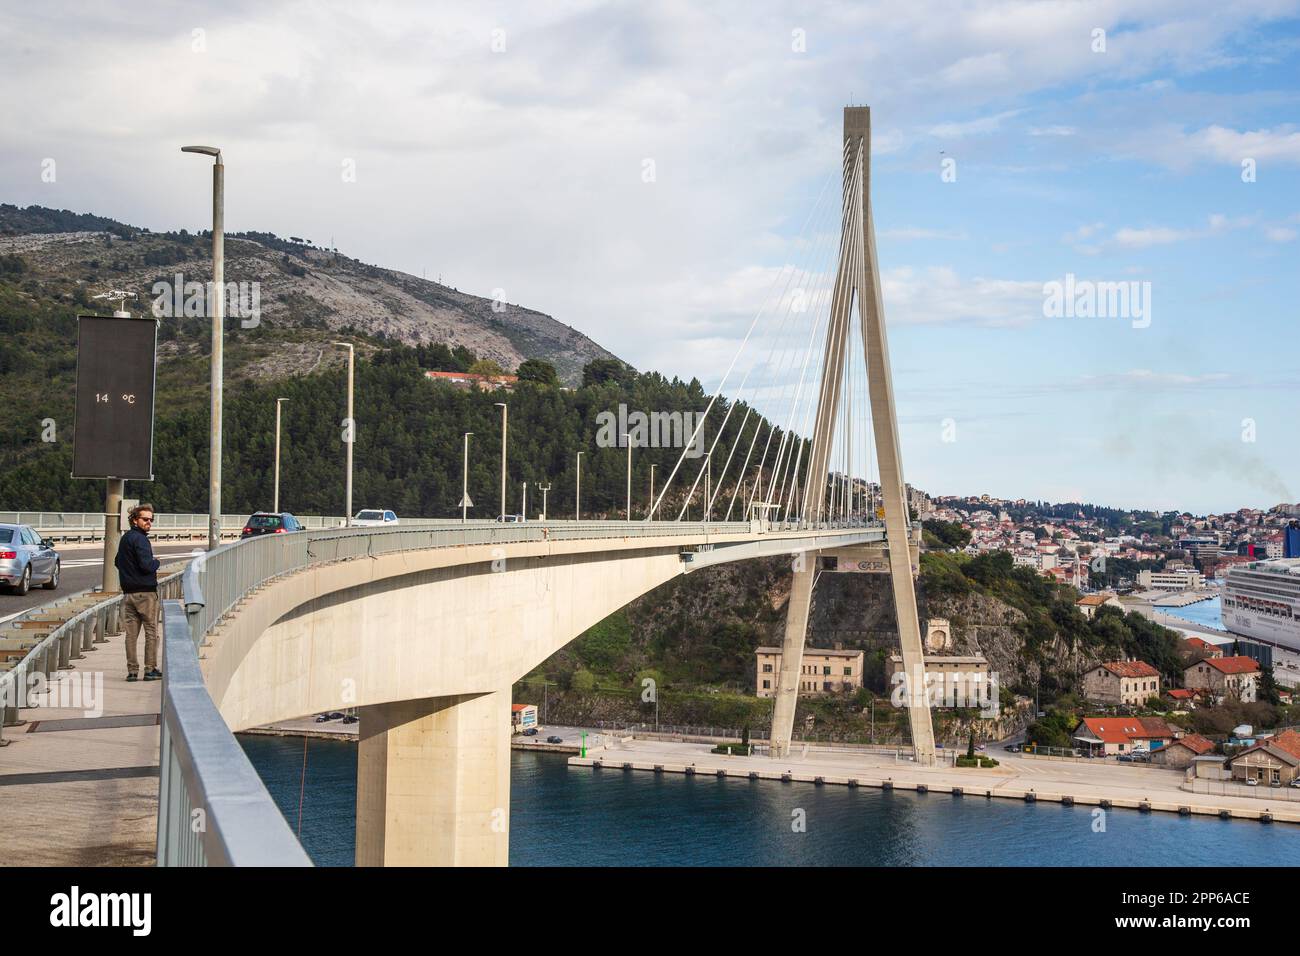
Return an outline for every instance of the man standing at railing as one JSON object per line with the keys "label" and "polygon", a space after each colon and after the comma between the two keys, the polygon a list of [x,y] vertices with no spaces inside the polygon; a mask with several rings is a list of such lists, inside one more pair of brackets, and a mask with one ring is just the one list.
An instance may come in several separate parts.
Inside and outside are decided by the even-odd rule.
{"label": "man standing at railing", "polygon": [[128,516],[131,527],[121,539],[115,561],[122,592],[125,621],[125,644],[127,660],[127,681],[138,680],[137,638],[142,625],[145,632],[145,681],[161,679],[162,674],[157,665],[159,598],[157,591],[157,571],[161,563],[154,557],[148,535],[154,519],[152,505],[142,504],[131,509]]}

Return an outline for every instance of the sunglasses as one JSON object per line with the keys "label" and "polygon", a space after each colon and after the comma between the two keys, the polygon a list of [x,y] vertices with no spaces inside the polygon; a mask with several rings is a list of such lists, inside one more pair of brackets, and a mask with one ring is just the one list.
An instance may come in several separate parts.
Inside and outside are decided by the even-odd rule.
{"label": "sunglasses", "polygon": [[154,519],[151,517],[138,516],[136,520],[141,522],[145,522],[152,523]]}

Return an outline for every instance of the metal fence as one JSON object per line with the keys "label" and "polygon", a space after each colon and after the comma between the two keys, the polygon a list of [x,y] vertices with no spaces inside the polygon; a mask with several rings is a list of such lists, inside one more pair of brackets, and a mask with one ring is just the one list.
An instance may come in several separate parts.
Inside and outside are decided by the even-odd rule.
{"label": "metal fence", "polygon": [[1252,786],[1230,781],[1218,781],[1200,778],[1194,778],[1183,783],[1181,789],[1200,794],[1242,797],[1267,801],[1300,802],[1300,789],[1283,784],[1273,785],[1262,783]]}

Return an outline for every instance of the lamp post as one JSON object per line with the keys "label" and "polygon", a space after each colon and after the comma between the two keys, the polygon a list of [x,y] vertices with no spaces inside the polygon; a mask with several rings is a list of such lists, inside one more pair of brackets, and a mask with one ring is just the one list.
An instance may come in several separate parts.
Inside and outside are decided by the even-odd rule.
{"label": "lamp post", "polygon": [[650,469],[650,492],[647,513],[647,520],[651,519],[654,500],[654,480],[655,464],[651,464]]}
{"label": "lamp post", "polygon": [[538,489],[542,492],[543,496],[541,521],[545,522],[547,513],[547,494],[551,487],[549,482],[545,485],[538,485]]}
{"label": "lamp post", "polygon": [[506,513],[506,473],[507,451],[508,411],[508,406],[504,403],[493,403],[502,409],[502,429],[500,485],[501,489],[500,508],[500,515],[504,517]]}
{"label": "lamp post", "polygon": [[290,399],[281,397],[276,399],[275,449],[273,508],[274,513],[279,513],[280,464],[281,456],[281,405]]}
{"label": "lamp post", "polygon": [[469,504],[469,499],[467,489],[468,459],[468,453],[469,437],[475,433],[470,432],[465,432],[464,437],[463,469],[462,492],[461,506],[462,508],[462,522],[467,521],[467,511]]}
{"label": "lamp post", "polygon": [[347,397],[347,411],[345,420],[344,439],[346,446],[346,493],[345,526],[351,526],[352,522],[353,458],[353,447],[355,436],[354,403],[354,347],[351,343],[335,341],[334,345],[347,348],[348,352]]}
{"label": "lamp post", "polygon": [[521,512],[521,521],[527,521],[527,483],[526,481],[522,483]]}
{"label": "lamp post", "polygon": [[224,282],[224,166],[219,148],[208,146],[187,146],[180,148],[182,152],[196,153],[213,157],[213,215],[212,240],[213,277],[209,302],[211,318],[209,487],[208,551],[220,546],[221,501],[223,340],[225,295]]}
{"label": "lamp post", "polygon": [[578,451],[577,456],[576,489],[575,496],[575,521],[580,521],[580,499],[581,477],[581,460],[583,453]]}
{"label": "lamp post", "polygon": [[629,523],[632,519],[631,501],[632,447],[630,436],[625,432],[624,437],[627,448],[626,491],[627,512],[626,519]]}

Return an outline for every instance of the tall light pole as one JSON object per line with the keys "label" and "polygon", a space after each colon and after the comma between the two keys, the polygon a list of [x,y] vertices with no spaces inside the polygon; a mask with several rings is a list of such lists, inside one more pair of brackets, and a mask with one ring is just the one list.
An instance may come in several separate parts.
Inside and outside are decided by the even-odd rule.
{"label": "tall light pole", "polygon": [[220,546],[221,502],[223,335],[225,299],[224,276],[224,166],[219,148],[208,146],[187,146],[180,148],[182,152],[196,153],[213,157],[213,217],[212,240],[213,277],[209,302],[211,313],[210,410],[208,551]]}
{"label": "tall light pole", "polygon": [[575,521],[580,521],[580,500],[581,478],[581,460],[583,453],[578,451],[577,456],[576,491],[575,494]]}
{"label": "tall light pole", "polygon": [[290,399],[281,397],[276,399],[275,449],[274,477],[273,510],[275,514],[279,512],[280,466],[281,454],[281,405]]}
{"label": "tall light pole", "polygon": [[522,484],[521,515],[521,520],[527,521],[527,483],[525,480]]}
{"label": "tall light pole", "polygon": [[500,507],[500,515],[504,517],[506,513],[506,474],[507,452],[508,410],[507,403],[493,403],[502,408],[501,468],[500,483],[501,490]]}
{"label": "tall light pole", "polygon": [[347,397],[347,410],[345,422],[344,437],[346,448],[346,493],[345,526],[351,526],[352,522],[353,460],[353,450],[356,426],[354,416],[354,347],[351,343],[335,341],[334,345],[347,348],[348,352]]}
{"label": "tall light pole", "polygon": [[543,493],[542,514],[541,519],[544,523],[546,521],[547,507],[547,494],[551,487],[549,482],[545,485],[538,485],[538,489]]}
{"label": "tall light pole", "polygon": [[630,435],[625,433],[624,437],[627,447],[626,491],[627,511],[626,519],[629,523],[632,519],[631,500],[632,446]]}
{"label": "tall light pole", "polygon": [[469,499],[467,489],[468,459],[468,453],[469,437],[475,433],[470,432],[465,432],[464,437],[463,469],[462,492],[461,506],[462,508],[462,522],[467,521],[467,511],[469,504]]}
{"label": "tall light pole", "polygon": [[650,493],[647,511],[647,520],[651,519],[654,500],[654,480],[655,464],[651,464],[650,469]]}

